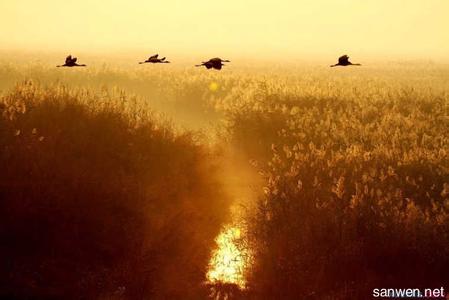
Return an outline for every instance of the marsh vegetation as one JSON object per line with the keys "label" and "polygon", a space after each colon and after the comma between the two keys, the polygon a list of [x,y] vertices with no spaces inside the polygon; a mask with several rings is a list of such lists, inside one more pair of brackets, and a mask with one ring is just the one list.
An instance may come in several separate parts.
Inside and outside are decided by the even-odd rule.
{"label": "marsh vegetation", "polygon": [[[432,64],[400,65],[341,69],[322,67],[229,68],[224,72],[207,72],[198,68],[115,68],[107,66],[73,70],[50,68],[39,64],[21,65],[2,64],[0,68],[0,165],[0,254],[3,259],[0,275],[0,296],[14,299],[206,299],[211,296],[248,299],[367,299],[374,287],[440,287],[449,282],[449,80],[449,67]],[[217,265],[217,248],[230,235],[231,263],[239,262],[238,268],[221,267],[226,274],[213,274],[219,281],[207,282]],[[232,260],[234,253],[246,256]]]}

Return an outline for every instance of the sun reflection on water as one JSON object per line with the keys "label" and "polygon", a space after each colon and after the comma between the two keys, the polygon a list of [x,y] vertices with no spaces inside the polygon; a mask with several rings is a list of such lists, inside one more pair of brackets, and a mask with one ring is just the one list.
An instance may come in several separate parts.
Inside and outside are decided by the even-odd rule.
{"label": "sun reflection on water", "polygon": [[240,228],[231,227],[227,227],[217,236],[216,240],[217,248],[213,251],[211,259],[209,263],[209,270],[207,274],[207,278],[208,282],[213,284],[217,283],[224,284],[236,284],[239,288],[244,289],[246,284],[245,275],[245,270],[249,263],[249,256],[247,251],[238,246],[238,241],[242,238],[242,234]]}

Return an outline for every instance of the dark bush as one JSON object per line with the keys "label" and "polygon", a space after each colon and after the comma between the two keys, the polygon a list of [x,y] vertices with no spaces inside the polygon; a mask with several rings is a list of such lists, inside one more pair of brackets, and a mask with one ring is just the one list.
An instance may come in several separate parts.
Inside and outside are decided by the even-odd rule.
{"label": "dark bush", "polygon": [[216,166],[211,163],[209,150],[199,144],[194,134],[187,132],[177,133],[166,123],[153,117],[135,100],[123,96],[102,98],[86,90],[70,91],[64,87],[42,88],[30,82],[26,82],[1,99],[0,138],[0,257],[0,296],[15,299],[171,299],[175,298],[196,299],[204,296],[203,282],[212,243],[226,214],[227,204],[215,175]]}

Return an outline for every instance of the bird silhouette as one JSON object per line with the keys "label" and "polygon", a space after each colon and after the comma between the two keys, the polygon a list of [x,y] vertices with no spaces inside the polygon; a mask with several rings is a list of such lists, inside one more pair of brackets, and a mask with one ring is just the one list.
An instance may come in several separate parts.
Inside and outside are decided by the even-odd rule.
{"label": "bird silhouette", "polygon": [[158,58],[158,54],[154,54],[156,55],[151,56],[146,60],[143,62],[139,62],[139,64],[150,63],[170,63],[170,62],[166,60],[166,57],[160,58]]}
{"label": "bird silhouette", "polygon": [[73,57],[70,55],[66,57],[65,62],[63,65],[57,65],[57,67],[84,67],[87,65],[83,64],[78,64],[76,63],[77,59],[76,57],[71,58]]}
{"label": "bird silhouette", "polygon": [[341,66],[351,66],[349,65],[356,66],[361,66],[361,64],[354,64],[349,61],[349,57],[348,55],[344,55],[340,57],[339,56],[338,63],[330,66],[330,67]]}
{"label": "bird silhouette", "polygon": [[228,60],[224,60],[220,58],[213,58],[209,60],[198,65],[194,65],[197,67],[205,66],[207,69],[211,69],[211,68],[219,70],[221,70],[224,65],[223,62],[231,62]]}

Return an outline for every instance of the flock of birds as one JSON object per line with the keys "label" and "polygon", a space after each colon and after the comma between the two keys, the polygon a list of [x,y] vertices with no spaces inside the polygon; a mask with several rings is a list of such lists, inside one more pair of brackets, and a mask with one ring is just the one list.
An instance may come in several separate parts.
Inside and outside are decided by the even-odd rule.
{"label": "flock of birds", "polygon": [[[217,57],[216,58],[212,58],[202,63],[194,66],[199,67],[204,66],[208,69],[212,69],[221,70],[224,65],[223,62],[230,62],[229,60],[225,60]],[[64,64],[56,67],[85,67],[86,65],[77,63],[77,57],[67,56]],[[349,55],[344,55],[338,58],[338,63],[337,63],[329,67],[344,66],[361,66],[361,64],[354,64],[349,61]],[[170,63],[170,61],[166,61],[166,57],[159,58],[157,53],[156,55],[151,56],[146,60],[142,62],[139,62],[139,64],[150,63]]]}

